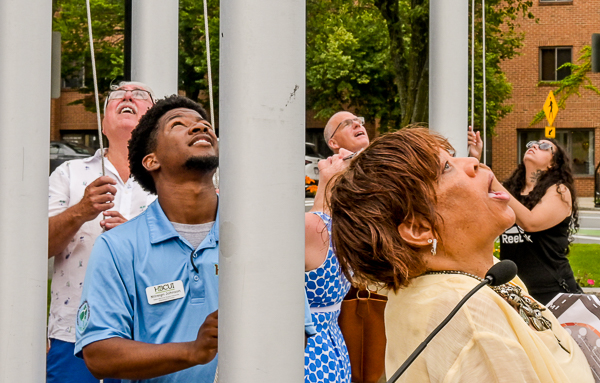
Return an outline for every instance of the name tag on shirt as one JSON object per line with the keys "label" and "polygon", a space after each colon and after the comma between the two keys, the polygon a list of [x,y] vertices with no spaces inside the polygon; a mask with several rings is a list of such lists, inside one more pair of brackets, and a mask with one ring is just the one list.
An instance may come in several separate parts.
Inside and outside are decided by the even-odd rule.
{"label": "name tag on shirt", "polygon": [[148,287],[146,291],[148,302],[151,305],[157,304],[165,302],[182,298],[185,296],[184,286],[181,280],[166,283]]}

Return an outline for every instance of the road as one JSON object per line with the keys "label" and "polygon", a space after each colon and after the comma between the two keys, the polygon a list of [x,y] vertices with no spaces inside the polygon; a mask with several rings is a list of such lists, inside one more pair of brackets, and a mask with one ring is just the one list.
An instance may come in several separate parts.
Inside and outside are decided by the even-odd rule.
{"label": "road", "polygon": [[590,210],[579,210],[579,220],[580,228],[578,232],[574,235],[575,243],[579,243],[600,244],[600,211],[596,210],[592,211]]}

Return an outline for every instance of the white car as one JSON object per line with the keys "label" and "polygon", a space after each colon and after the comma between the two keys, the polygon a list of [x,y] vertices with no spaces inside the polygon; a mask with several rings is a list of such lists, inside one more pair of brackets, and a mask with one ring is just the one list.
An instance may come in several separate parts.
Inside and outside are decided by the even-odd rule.
{"label": "white car", "polygon": [[306,143],[305,160],[305,175],[313,180],[318,181],[319,179],[319,175],[318,162],[325,157],[319,154],[315,145],[311,143]]}

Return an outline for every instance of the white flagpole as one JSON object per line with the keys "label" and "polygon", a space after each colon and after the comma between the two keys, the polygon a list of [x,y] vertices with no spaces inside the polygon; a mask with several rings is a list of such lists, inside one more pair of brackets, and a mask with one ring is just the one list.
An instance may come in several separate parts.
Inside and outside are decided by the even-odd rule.
{"label": "white flagpole", "polygon": [[304,304],[304,202],[305,100],[305,0],[267,0],[261,1],[229,0],[221,2],[220,93],[220,154],[220,206],[219,369],[219,381],[226,383],[304,383]]}
{"label": "white flagpole", "polygon": [[46,330],[48,227],[48,185],[51,89],[52,2],[48,0],[22,0],[18,1],[0,1],[0,282],[0,382],[44,383],[46,374]]}

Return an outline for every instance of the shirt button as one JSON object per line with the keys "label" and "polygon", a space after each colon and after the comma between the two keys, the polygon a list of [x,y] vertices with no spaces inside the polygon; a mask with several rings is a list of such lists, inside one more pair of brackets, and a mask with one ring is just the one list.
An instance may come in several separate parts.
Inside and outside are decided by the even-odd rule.
{"label": "shirt button", "polygon": [[195,258],[199,255],[196,253],[194,253],[193,256]]}
{"label": "shirt button", "polygon": [[197,276],[194,276],[194,280],[197,281],[199,280],[199,276],[195,275]]}

